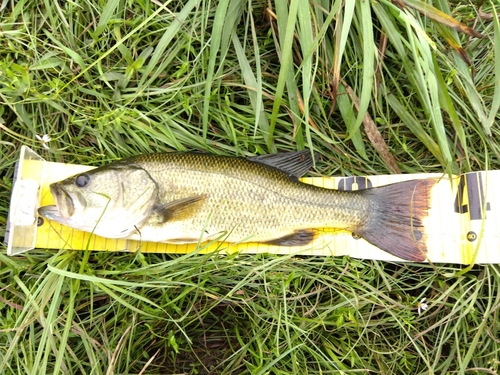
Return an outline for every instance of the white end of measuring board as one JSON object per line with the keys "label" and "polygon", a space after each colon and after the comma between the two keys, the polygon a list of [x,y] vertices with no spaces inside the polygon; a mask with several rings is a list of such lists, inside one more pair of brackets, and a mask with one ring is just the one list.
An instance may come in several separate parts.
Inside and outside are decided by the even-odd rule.
{"label": "white end of measuring board", "polygon": [[32,249],[35,247],[37,228],[37,221],[38,217],[37,212],[40,202],[40,192],[44,176],[45,165],[46,161],[27,146],[22,146],[19,159],[16,165],[13,188],[10,202],[9,215],[7,225],[5,238],[7,243],[7,254],[10,256],[17,255]]}

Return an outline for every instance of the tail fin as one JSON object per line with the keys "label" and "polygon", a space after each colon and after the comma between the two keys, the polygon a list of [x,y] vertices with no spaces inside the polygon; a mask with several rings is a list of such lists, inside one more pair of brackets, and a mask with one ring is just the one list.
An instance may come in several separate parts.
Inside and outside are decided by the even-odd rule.
{"label": "tail fin", "polygon": [[411,261],[425,261],[427,251],[426,244],[426,235],[422,220],[428,213],[430,197],[430,193],[437,180],[431,179],[407,181],[365,190],[363,193],[373,197],[373,212],[363,226],[355,229],[355,233],[374,245],[400,258]]}

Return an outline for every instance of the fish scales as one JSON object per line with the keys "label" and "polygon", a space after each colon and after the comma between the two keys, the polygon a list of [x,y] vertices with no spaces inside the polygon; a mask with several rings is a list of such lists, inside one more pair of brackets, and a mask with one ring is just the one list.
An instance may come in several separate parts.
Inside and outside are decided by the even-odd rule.
{"label": "fish scales", "polygon": [[[290,234],[296,230],[307,228],[354,228],[362,224],[365,219],[367,210],[373,202],[359,194],[320,188],[299,182],[278,169],[244,159],[238,159],[205,154],[186,153],[184,154],[155,154],[138,156],[126,161],[145,169],[159,186],[160,205],[190,196],[203,195],[207,197],[196,213],[182,220],[183,232],[192,232],[194,241],[198,239],[203,230],[211,236],[227,232],[225,239],[231,242],[249,239],[259,242],[264,242]],[[165,241],[161,234],[172,233],[174,237],[180,222],[159,223],[157,217],[145,222],[140,235],[145,236],[144,228],[156,228],[147,232],[155,234],[157,240]]]}

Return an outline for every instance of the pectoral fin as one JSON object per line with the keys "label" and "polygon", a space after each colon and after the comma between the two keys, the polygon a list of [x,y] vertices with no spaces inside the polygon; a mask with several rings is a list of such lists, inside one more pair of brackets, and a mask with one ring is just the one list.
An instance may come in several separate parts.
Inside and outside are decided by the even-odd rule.
{"label": "pectoral fin", "polygon": [[264,242],[272,245],[283,246],[303,246],[307,245],[313,241],[317,235],[315,230],[311,229],[306,229],[302,230],[298,230],[288,235],[275,239]]}
{"label": "pectoral fin", "polygon": [[168,221],[178,220],[187,218],[195,214],[200,207],[200,205],[204,203],[206,196],[204,195],[196,195],[172,201],[161,205],[157,205],[154,207],[153,214],[157,215],[160,223],[164,223]]}

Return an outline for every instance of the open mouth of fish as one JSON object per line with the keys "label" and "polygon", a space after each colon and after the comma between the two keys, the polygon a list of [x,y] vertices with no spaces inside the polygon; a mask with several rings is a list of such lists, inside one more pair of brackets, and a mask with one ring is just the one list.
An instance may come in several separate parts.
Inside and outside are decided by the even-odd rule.
{"label": "open mouth of fish", "polygon": [[81,203],[73,200],[77,197],[71,195],[63,188],[58,184],[50,184],[50,190],[55,200],[56,205],[51,205],[40,207],[38,211],[39,214],[45,217],[53,220],[57,220],[59,218],[63,218],[67,219],[71,217],[75,211],[75,205]]}

